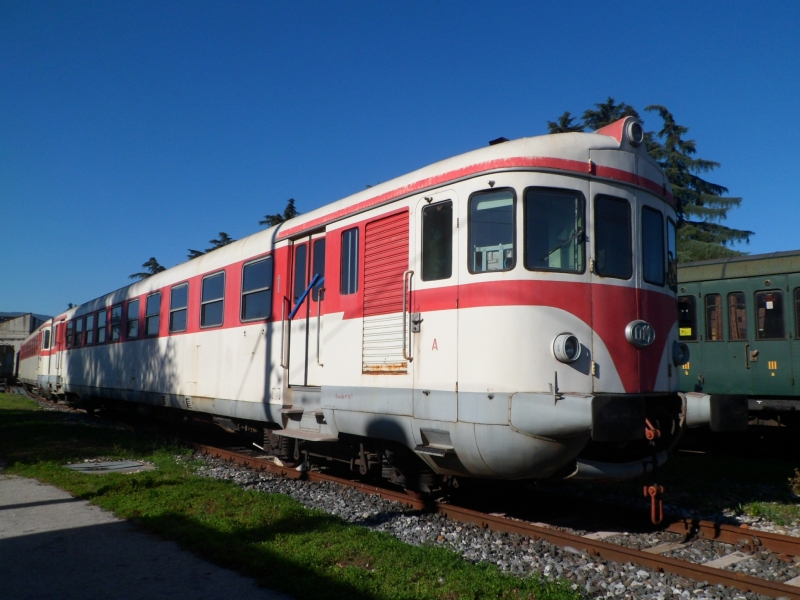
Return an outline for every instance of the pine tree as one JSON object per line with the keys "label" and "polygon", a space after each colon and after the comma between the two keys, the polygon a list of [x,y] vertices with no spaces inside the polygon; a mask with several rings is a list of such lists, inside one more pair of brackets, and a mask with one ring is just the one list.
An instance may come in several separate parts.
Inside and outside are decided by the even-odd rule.
{"label": "pine tree", "polygon": [[213,239],[209,241],[212,245],[212,247],[205,250],[205,252],[210,252],[217,249],[225,246],[237,240],[231,238],[228,234],[224,232],[220,232],[217,239]]}
{"label": "pine tree", "polygon": [[264,219],[259,221],[259,225],[266,225],[269,227],[277,226],[301,214],[296,208],[294,198],[290,198],[287,203],[283,213],[284,214],[278,213],[271,215],[265,215]]}
{"label": "pine tree", "polygon": [[206,252],[193,249],[189,248],[191,249],[188,249],[188,253],[187,258],[191,260],[192,259],[196,258],[205,254],[205,253]]}
{"label": "pine tree", "polygon": [[690,128],[677,124],[673,116],[663,105],[649,105],[644,110],[658,113],[663,121],[663,127],[654,137],[649,152],[665,171],[677,203],[678,222],[678,262],[685,262],[735,256],[744,254],[729,247],[735,242],[748,242],[753,232],[727,227],[718,223],[727,218],[729,210],[740,206],[742,198],[725,196],[729,190],[723,186],[706,181],[699,176],[720,166],[717,162],[693,157],[697,150],[695,140],[686,140],[682,138]]}
{"label": "pine tree", "polygon": [[583,127],[588,128],[595,131],[607,125],[627,116],[633,116],[641,121],[638,112],[632,107],[623,102],[617,105],[614,99],[609,96],[606,102],[601,104],[595,104],[596,110],[589,109],[584,112],[583,117]]}
{"label": "pine tree", "polygon": [[166,268],[159,264],[155,257],[151,257],[148,261],[142,264],[142,267],[146,269],[146,272],[141,272],[132,274],[128,277],[131,279],[139,279],[141,280],[166,270]]}
{"label": "pine tree", "polygon": [[556,122],[548,121],[548,131],[550,134],[576,132],[584,132],[584,124],[573,124],[574,118],[569,111],[564,112]]}

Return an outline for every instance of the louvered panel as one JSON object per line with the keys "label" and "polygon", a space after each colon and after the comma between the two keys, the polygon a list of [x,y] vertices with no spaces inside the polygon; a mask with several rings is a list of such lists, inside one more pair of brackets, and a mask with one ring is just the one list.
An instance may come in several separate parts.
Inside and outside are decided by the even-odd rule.
{"label": "louvered panel", "polygon": [[390,373],[407,372],[407,363],[403,356],[403,343],[404,337],[402,312],[403,296],[403,274],[408,269],[409,225],[408,213],[404,212],[366,224],[364,254],[364,310],[363,333],[363,372]]}

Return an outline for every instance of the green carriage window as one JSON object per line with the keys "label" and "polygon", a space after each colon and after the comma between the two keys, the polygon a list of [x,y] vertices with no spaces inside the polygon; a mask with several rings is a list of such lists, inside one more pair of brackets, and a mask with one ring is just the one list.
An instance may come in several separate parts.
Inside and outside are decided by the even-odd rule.
{"label": "green carriage window", "polygon": [[782,292],[778,290],[757,292],[755,296],[757,325],[756,338],[761,340],[785,338],[784,320],[783,297]]}
{"label": "green carriage window", "polygon": [[720,294],[709,294],[705,296],[706,337],[706,341],[721,341],[723,337],[722,303]]}
{"label": "green carriage window", "polygon": [[735,292],[728,295],[729,340],[747,340],[746,298],[743,292]]}
{"label": "green carriage window", "polygon": [[697,340],[696,309],[696,300],[694,296],[682,296],[678,298],[679,332],[679,338],[683,341],[692,341]]}

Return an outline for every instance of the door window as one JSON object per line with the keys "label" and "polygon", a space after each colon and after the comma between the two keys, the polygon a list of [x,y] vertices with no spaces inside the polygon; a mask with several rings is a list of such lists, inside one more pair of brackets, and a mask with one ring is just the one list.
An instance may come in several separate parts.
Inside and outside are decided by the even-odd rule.
{"label": "door window", "polygon": [[299,300],[306,288],[307,283],[306,279],[307,265],[307,245],[305,244],[296,247],[295,253],[294,284],[294,300],[295,304]]}
{"label": "door window", "polygon": [[664,256],[664,234],[663,217],[660,211],[644,206],[642,210],[641,218],[642,268],[644,281],[656,285],[663,286],[665,279]]}
{"label": "door window", "polygon": [[747,339],[746,296],[741,292],[735,292],[728,295],[729,340],[734,341]]}
{"label": "door window", "polygon": [[341,280],[340,285],[341,295],[347,295],[356,293],[358,289],[358,228],[354,228],[346,230],[342,233],[341,244]]}
{"label": "door window", "polygon": [[630,205],[626,200],[614,197],[598,195],[595,199],[595,271],[599,276],[629,279],[632,273],[631,242],[631,228]]}
{"label": "door window", "polygon": [[[321,280],[325,275],[325,239],[319,239],[314,241],[313,246],[313,270],[312,275],[319,275]],[[319,291],[324,286],[324,282],[319,282],[312,290],[312,301],[318,301]]]}
{"label": "door window", "polygon": [[422,281],[429,281],[447,279],[452,276],[453,201],[445,201],[425,206],[422,211]]}
{"label": "door window", "polygon": [[761,340],[774,339],[781,339],[785,337],[782,291],[777,290],[769,291],[757,292],[755,296],[757,321],[756,337]]}

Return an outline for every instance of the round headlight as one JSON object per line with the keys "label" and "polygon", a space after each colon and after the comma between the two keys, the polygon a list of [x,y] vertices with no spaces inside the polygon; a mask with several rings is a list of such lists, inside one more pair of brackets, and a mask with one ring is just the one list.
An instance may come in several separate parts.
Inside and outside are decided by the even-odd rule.
{"label": "round headlight", "polygon": [[688,346],[684,343],[677,341],[673,343],[672,352],[672,356],[673,362],[675,366],[679,366],[687,363],[690,359],[690,352]]}
{"label": "round headlight", "polygon": [[632,120],[627,123],[626,130],[627,137],[629,142],[632,146],[637,147],[644,141],[644,132],[641,122],[634,120]]}
{"label": "round headlight", "polygon": [[570,333],[562,333],[555,338],[553,344],[553,352],[555,357],[560,361],[566,363],[571,363],[578,359],[581,353],[581,345],[577,337]]}

